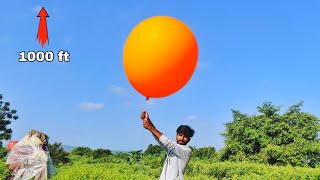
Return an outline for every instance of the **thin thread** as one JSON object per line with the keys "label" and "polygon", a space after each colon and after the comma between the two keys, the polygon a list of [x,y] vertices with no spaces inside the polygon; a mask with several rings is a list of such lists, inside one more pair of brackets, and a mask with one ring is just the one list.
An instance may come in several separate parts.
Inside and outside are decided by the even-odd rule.
{"label": "thin thread", "polygon": [[[143,149],[141,152],[140,159],[140,163],[141,167],[139,175],[139,179],[141,179],[141,176],[140,178],[142,171],[141,173],[143,165],[143,164],[142,160],[143,162]],[[143,113],[145,111],[147,111],[147,102],[149,99],[150,98],[146,98],[144,104],[143,111],[142,109]],[[143,132],[145,132],[143,128],[142,141],[142,145],[144,145],[144,140],[145,138],[144,137],[145,133]]]}

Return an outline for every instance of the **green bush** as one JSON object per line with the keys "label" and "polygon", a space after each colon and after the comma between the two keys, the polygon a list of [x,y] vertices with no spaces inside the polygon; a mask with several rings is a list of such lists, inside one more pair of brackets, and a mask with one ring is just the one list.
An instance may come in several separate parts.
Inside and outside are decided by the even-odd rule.
{"label": "green bush", "polygon": [[0,148],[0,158],[5,158],[8,152],[7,148],[1,147]]}
{"label": "green bush", "polygon": [[[130,155],[125,156],[123,153],[121,156],[109,156],[104,158],[96,159],[89,157],[88,158],[77,156],[72,157],[72,163],[59,167],[56,176],[52,179],[122,179],[159,179],[163,165],[163,163],[165,156],[160,156],[150,155],[142,157],[142,161],[136,162],[130,160]],[[320,179],[320,169],[318,168],[297,167],[287,166],[275,166],[255,163],[243,162],[216,162],[212,163],[208,160],[201,160],[191,159],[185,172],[185,179],[188,180],[235,179],[267,179],[277,179],[281,180],[292,179]]]}
{"label": "green bush", "polygon": [[207,163],[204,161],[192,161],[189,165],[185,173],[186,177],[191,178],[195,177],[199,175],[210,178],[225,179],[289,179],[320,179],[320,168],[305,168],[301,167],[281,166],[263,165],[265,164],[248,163],[244,162],[240,163],[228,162]]}
{"label": "green bush", "polygon": [[4,159],[2,157],[0,160],[0,179],[6,179],[10,176],[10,172],[6,164]]}
{"label": "green bush", "polygon": [[158,172],[154,172],[151,168],[142,166],[138,164],[134,165],[125,164],[103,163],[97,163],[95,164],[85,164],[67,165],[62,167],[58,170],[58,174],[51,179],[55,180],[59,180],[80,179],[114,179],[125,180],[129,179],[136,180],[141,180],[158,179],[159,177]]}

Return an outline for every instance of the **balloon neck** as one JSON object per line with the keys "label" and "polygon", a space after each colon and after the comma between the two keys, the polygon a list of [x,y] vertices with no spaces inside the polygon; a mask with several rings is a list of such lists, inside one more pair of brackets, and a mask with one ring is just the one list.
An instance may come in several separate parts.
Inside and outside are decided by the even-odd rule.
{"label": "balloon neck", "polygon": [[146,101],[149,100],[149,97],[146,97]]}

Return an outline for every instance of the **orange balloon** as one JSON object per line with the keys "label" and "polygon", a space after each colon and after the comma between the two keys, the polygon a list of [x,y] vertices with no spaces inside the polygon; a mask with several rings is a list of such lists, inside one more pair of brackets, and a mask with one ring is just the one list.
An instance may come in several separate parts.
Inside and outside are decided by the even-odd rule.
{"label": "orange balloon", "polygon": [[143,21],[134,28],[130,33],[128,37],[124,48],[123,57],[124,68],[128,79],[132,86],[141,94],[148,98],[157,98],[169,96],[182,88],[190,79],[196,67],[198,56],[198,47],[196,39],[193,33],[186,24],[175,18],[167,16],[154,16]]}

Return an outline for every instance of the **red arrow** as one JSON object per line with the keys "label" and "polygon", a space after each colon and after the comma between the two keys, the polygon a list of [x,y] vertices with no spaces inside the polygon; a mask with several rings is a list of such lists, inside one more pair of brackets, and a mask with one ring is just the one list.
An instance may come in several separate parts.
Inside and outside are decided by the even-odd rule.
{"label": "red arrow", "polygon": [[39,27],[38,28],[37,39],[42,46],[43,48],[47,41],[48,41],[49,44],[48,35],[48,31],[47,26],[46,17],[50,17],[49,16],[44,7],[40,10],[40,11],[37,17],[40,17]]}

